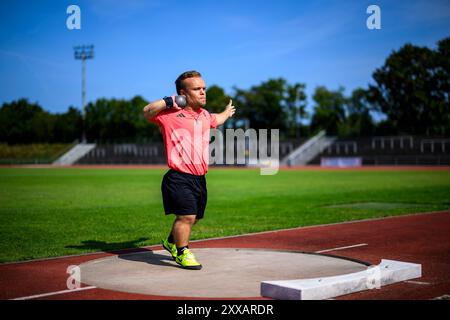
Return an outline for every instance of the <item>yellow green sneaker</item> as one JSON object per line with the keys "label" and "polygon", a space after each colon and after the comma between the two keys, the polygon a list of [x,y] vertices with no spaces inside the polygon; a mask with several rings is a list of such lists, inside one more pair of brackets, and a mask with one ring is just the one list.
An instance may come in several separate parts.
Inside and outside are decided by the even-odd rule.
{"label": "yellow green sneaker", "polygon": [[175,244],[171,243],[166,239],[165,238],[162,242],[163,248],[167,250],[171,255],[174,260],[176,259],[177,255],[177,249]]}
{"label": "yellow green sneaker", "polygon": [[202,266],[196,259],[194,255],[189,249],[185,249],[181,255],[177,255],[177,256],[175,260],[177,264],[186,269],[197,270],[201,270]]}

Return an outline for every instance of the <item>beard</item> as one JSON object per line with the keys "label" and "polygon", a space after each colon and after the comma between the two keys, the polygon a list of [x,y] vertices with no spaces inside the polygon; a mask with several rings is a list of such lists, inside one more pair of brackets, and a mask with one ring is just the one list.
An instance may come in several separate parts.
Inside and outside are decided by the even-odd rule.
{"label": "beard", "polygon": [[205,100],[200,99],[196,100],[196,101],[192,103],[192,107],[194,108],[198,108],[203,107],[206,105],[206,98]]}

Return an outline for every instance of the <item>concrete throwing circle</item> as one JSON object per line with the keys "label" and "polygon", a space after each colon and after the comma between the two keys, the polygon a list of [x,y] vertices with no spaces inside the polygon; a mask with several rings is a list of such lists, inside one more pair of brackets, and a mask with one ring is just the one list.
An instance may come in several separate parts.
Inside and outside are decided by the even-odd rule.
{"label": "concrete throwing circle", "polygon": [[187,270],[180,268],[166,251],[149,251],[127,254],[94,260],[80,265],[82,283],[110,290],[151,295],[179,297],[222,298],[260,297],[260,289],[261,281],[287,280],[317,278],[347,274],[367,270],[367,265],[353,261],[329,256],[294,252],[256,249],[237,249],[231,248],[197,249],[191,249],[204,267],[200,270]]}

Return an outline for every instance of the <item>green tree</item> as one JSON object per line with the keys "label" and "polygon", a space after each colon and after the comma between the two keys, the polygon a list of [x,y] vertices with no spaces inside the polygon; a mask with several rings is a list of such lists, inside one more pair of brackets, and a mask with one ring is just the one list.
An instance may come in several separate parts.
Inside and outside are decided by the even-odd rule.
{"label": "green tree", "polygon": [[450,105],[449,101],[450,77],[449,66],[450,62],[449,37],[438,42],[438,50],[435,51],[425,47],[420,47],[409,44],[404,45],[401,49],[392,53],[381,68],[376,69],[373,75],[376,85],[370,85],[370,101],[376,104],[377,108],[387,116],[391,128],[396,131],[391,133],[428,134],[448,134],[450,130]]}
{"label": "green tree", "polygon": [[252,86],[249,91],[235,88],[236,93],[235,96],[236,104],[238,107],[236,113],[238,117],[248,120],[248,126],[254,129],[268,129],[277,128],[283,131],[286,127],[286,114],[283,109],[283,102],[286,85],[286,81],[281,78],[277,79],[270,79],[257,86]]}
{"label": "green tree", "polygon": [[351,96],[346,99],[346,116],[345,120],[338,129],[339,136],[368,136],[374,134],[375,126],[370,112],[372,108],[367,98],[368,94],[366,89],[358,88],[353,90]]}
{"label": "green tree", "polygon": [[13,144],[22,143],[43,142],[52,140],[51,128],[54,121],[51,117],[50,114],[43,110],[41,106],[36,103],[31,103],[26,99],[21,99],[8,103],[4,103],[0,110],[0,141]]}
{"label": "green tree", "polygon": [[34,115],[31,120],[31,125],[33,137],[31,138],[29,142],[36,142],[40,143],[51,142],[55,142],[56,138],[54,134],[54,130],[56,121],[56,116],[47,112],[43,111],[44,112],[39,112]]}
{"label": "green tree", "polygon": [[337,91],[329,91],[325,86],[320,86],[315,89],[313,96],[314,104],[314,113],[311,122],[311,132],[316,132],[320,130],[326,130],[327,135],[337,135],[339,131],[339,127],[345,123],[346,118],[345,109],[347,101],[344,95],[344,88],[340,87]]}
{"label": "green tree", "polygon": [[148,120],[143,116],[143,108],[149,103],[142,96],[136,96],[131,99],[131,106],[132,110],[136,113],[137,117],[135,119],[135,125],[137,129],[137,133],[136,140],[138,142],[146,142],[159,141],[161,140],[161,136],[159,128],[155,125],[150,124]]}
{"label": "green tree", "polygon": [[[434,115],[434,120],[435,122],[433,131],[440,134],[450,134],[450,37],[448,37],[438,42],[437,58],[438,62],[437,61],[438,67],[436,73],[437,83],[437,87],[434,92],[437,97],[438,102],[436,103],[439,111]],[[440,115],[444,115],[441,118]]]}
{"label": "green tree", "polygon": [[142,113],[137,110],[131,103],[132,102],[122,99],[112,99],[109,101],[110,113],[110,121],[107,125],[107,138],[119,142],[126,142],[135,141],[137,137],[137,129],[136,124],[142,116]]}
{"label": "green tree", "polygon": [[289,136],[298,136],[300,127],[299,122],[301,118],[306,116],[306,95],[304,91],[305,85],[300,83],[290,84],[283,78],[271,79],[263,82],[259,85],[253,86],[248,90],[234,88],[235,92],[234,98],[237,109],[236,114],[237,118],[245,121],[247,126],[256,129],[280,129],[280,134],[285,138]]}
{"label": "green tree", "polygon": [[210,113],[219,113],[223,111],[224,111],[225,106],[229,103],[230,97],[226,95],[224,90],[220,87],[216,85],[212,85],[207,89],[206,93],[207,99],[207,103],[206,107]]}
{"label": "green tree", "polygon": [[129,101],[122,99],[99,99],[94,103],[90,103],[86,108],[86,133],[88,141],[109,142],[123,142],[134,141],[137,137],[137,125],[143,112],[138,112],[138,109]]}
{"label": "green tree", "polygon": [[142,142],[155,141],[160,139],[159,128],[154,125],[150,125],[147,120],[143,117],[142,109],[148,102],[144,100],[141,96],[134,96],[131,100],[119,99],[108,99],[102,98],[97,100],[93,103],[89,103],[86,108],[86,132],[87,140],[91,142],[101,142],[105,143],[122,142]]}
{"label": "green tree", "polygon": [[[230,97],[226,95],[225,91],[220,87],[216,85],[212,85],[206,90],[207,102],[206,109],[212,113],[219,113],[223,112],[226,106],[230,102]],[[233,127],[236,116],[228,120],[225,124],[226,127]]]}
{"label": "green tree", "polygon": [[54,142],[63,142],[67,143],[72,142],[76,140],[80,141],[82,137],[83,121],[81,112],[77,109],[71,106],[70,106],[67,112],[60,114],[55,115],[55,122],[53,130],[54,132]]}
{"label": "green tree", "polygon": [[307,97],[305,91],[306,85],[301,83],[296,83],[292,85],[288,84],[286,90],[286,95],[285,102],[287,117],[287,124],[288,136],[291,137],[299,138],[301,134],[301,119],[308,117],[306,110],[307,102],[306,104]]}
{"label": "green tree", "polygon": [[112,117],[111,113],[111,108],[108,100],[104,98],[94,101],[96,103],[90,102],[86,105],[85,122],[85,127],[86,137],[89,142],[95,142],[106,141],[108,138],[108,127]]}

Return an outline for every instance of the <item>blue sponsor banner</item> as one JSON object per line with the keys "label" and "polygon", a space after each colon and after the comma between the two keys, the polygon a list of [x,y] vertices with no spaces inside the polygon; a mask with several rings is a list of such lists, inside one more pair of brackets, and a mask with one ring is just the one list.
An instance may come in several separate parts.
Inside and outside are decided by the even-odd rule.
{"label": "blue sponsor banner", "polygon": [[357,167],[362,166],[362,158],[360,157],[331,157],[327,158],[323,157],[325,158],[321,158],[321,167]]}

